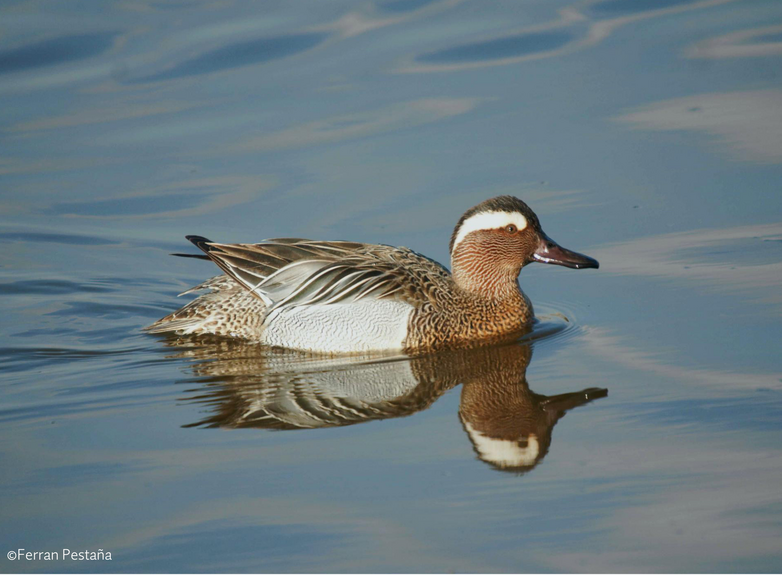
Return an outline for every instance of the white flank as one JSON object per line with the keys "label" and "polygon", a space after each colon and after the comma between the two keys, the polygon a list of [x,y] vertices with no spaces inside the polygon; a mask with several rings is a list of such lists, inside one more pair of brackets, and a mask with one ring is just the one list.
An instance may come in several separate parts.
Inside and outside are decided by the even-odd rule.
{"label": "white flank", "polygon": [[523,215],[517,212],[495,211],[477,213],[464,221],[460,227],[454,242],[453,251],[455,251],[460,242],[470,233],[475,231],[500,229],[512,224],[519,230],[524,230],[527,226],[527,220]]}
{"label": "white flank", "polygon": [[408,319],[414,308],[408,304],[394,301],[370,299],[352,303],[291,306],[278,308],[267,318],[262,337],[263,344],[320,352],[343,353],[402,349],[407,330]]}
{"label": "white flank", "polygon": [[527,437],[528,443],[527,447],[521,447],[517,441],[492,438],[473,428],[469,423],[465,422],[465,427],[472,441],[482,460],[492,463],[501,467],[512,467],[529,466],[534,464],[540,452],[540,446],[535,434],[531,434]]}

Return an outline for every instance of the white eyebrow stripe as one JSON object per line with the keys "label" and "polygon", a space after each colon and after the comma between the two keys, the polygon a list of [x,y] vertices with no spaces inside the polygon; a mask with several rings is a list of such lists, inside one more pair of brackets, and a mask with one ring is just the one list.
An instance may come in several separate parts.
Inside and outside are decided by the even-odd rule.
{"label": "white eyebrow stripe", "polygon": [[518,230],[524,230],[527,226],[527,220],[523,215],[517,212],[495,211],[477,213],[464,221],[460,227],[453,246],[453,251],[455,251],[459,243],[470,233],[475,231],[484,230],[500,229],[512,224],[516,226]]}
{"label": "white eyebrow stripe", "polygon": [[500,439],[491,437],[473,428],[469,423],[465,422],[465,427],[472,442],[482,459],[502,467],[533,466],[540,453],[540,444],[536,435],[532,433],[527,438],[527,447],[521,447],[517,441]]}

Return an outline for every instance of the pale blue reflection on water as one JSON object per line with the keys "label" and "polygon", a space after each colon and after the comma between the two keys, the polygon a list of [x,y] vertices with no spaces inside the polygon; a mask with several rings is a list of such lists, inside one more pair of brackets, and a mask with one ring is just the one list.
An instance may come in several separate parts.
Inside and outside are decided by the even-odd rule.
{"label": "pale blue reflection on water", "polygon": [[[395,0],[364,3],[10,3],[0,8],[0,178],[0,538],[9,550],[103,549],[113,552],[112,563],[1,561],[2,572],[256,571],[500,571],[780,571],[782,526],[782,368],[779,357],[782,263],[782,82],[779,75],[782,5],[773,0],[640,0],[496,2]],[[172,341],[142,334],[139,329],[184,303],[174,296],[218,271],[207,262],[169,257],[188,248],[185,233],[235,243],[285,235],[406,245],[447,264],[450,230],[465,208],[502,192],[517,195],[533,206],[552,239],[601,261],[600,271],[529,266],[519,278],[542,319],[533,339],[504,348],[419,360],[388,358],[379,363],[321,363],[222,342]]]}

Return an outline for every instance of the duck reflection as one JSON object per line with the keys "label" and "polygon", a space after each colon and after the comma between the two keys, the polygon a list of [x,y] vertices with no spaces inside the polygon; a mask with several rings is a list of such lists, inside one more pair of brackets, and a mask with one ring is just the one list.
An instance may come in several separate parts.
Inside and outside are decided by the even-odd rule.
{"label": "duck reflection", "polygon": [[549,450],[553,427],[567,411],[608,394],[606,389],[593,388],[554,396],[541,395],[531,391],[526,380],[526,371],[532,356],[532,345],[519,343],[440,353],[418,357],[396,356],[361,356],[326,358],[285,350],[270,349],[254,344],[229,339],[177,338],[168,342],[179,350],[176,356],[195,360],[191,367],[203,385],[187,399],[209,407],[210,416],[185,427],[260,428],[283,430],[335,427],[410,415],[427,408],[448,390],[462,384],[459,417],[478,457],[500,471],[528,472],[543,459]]}
{"label": "duck reflection", "polygon": [[607,395],[607,389],[589,388],[580,391],[551,396],[540,395],[529,389],[525,372],[531,356],[530,346],[514,346],[498,350],[497,362],[492,364],[492,369],[466,379],[462,388],[459,416],[476,453],[480,459],[500,470],[519,472],[526,472],[534,468],[546,455],[550,447],[553,427],[570,410]]}

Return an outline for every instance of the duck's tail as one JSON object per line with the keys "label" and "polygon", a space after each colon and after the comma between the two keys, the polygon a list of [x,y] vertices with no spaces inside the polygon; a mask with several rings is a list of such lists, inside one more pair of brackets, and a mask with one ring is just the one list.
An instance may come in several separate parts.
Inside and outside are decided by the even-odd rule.
{"label": "duck's tail", "polygon": [[[194,235],[186,235],[186,239],[192,242],[197,247],[207,254],[213,249],[208,244],[212,242],[205,237]],[[199,254],[173,253],[169,255],[180,257],[200,259],[209,261],[212,259],[207,255]]]}

